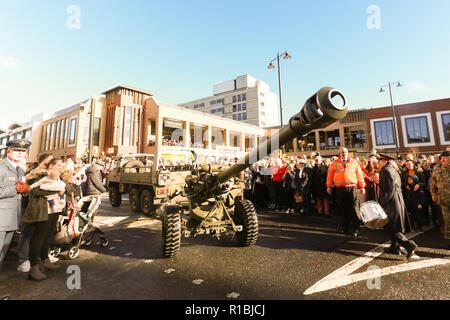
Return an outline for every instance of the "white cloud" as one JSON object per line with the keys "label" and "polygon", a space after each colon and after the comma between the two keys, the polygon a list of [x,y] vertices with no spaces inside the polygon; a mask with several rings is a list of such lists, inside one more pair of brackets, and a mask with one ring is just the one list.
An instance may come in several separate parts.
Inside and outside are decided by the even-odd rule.
{"label": "white cloud", "polygon": [[0,54],[0,67],[4,67],[12,69],[18,68],[22,66],[23,66],[23,64],[21,60],[17,58],[13,57],[1,56]]}
{"label": "white cloud", "polygon": [[422,83],[418,82],[410,82],[406,84],[406,86],[407,88],[413,91],[422,91],[426,88],[425,87]]}

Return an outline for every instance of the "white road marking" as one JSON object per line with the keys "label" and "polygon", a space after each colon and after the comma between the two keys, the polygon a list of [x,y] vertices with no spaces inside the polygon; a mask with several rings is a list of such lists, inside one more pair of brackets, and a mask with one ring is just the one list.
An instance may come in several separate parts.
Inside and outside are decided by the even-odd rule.
{"label": "white road marking", "polygon": [[156,220],[152,220],[150,221],[146,221],[141,223],[133,224],[129,226],[126,227],[128,228],[135,228],[148,225],[152,225],[158,223],[158,221]]}
{"label": "white road marking", "polygon": [[[319,292],[328,290],[360,281],[404,271],[412,270],[450,263],[450,256],[442,259],[432,259],[396,266],[388,267],[380,270],[376,270],[358,273],[359,274],[350,274],[352,273],[383,253],[385,248],[386,248],[390,245],[390,241],[389,241],[373,249],[362,256],[348,263],[319,281],[305,291],[303,294],[308,295]],[[406,234],[407,239],[411,239],[431,229],[431,227],[427,227],[421,232],[414,232]]]}
{"label": "white road marking", "polygon": [[130,217],[128,216],[124,217],[116,217],[96,222],[96,224],[106,225],[116,223],[126,219]]}

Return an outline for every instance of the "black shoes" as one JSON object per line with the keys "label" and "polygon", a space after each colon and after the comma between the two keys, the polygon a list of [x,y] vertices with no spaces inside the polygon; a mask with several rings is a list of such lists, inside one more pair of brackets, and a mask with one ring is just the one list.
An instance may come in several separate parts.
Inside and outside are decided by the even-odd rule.
{"label": "black shoes", "polygon": [[411,240],[411,245],[409,249],[407,251],[406,259],[410,259],[415,253],[415,251],[417,248],[418,247],[416,243],[412,241]]}

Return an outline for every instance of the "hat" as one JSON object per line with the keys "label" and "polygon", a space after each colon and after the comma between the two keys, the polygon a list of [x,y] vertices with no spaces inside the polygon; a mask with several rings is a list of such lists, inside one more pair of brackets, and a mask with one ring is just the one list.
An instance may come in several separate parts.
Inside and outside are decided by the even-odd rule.
{"label": "hat", "polygon": [[395,158],[391,156],[384,154],[379,153],[378,155],[378,159],[381,160],[389,161],[391,160],[395,160]]}
{"label": "hat", "polygon": [[446,150],[447,151],[445,151],[439,156],[442,157],[450,156],[450,152]]}
{"label": "hat", "polygon": [[15,149],[23,151],[27,151],[30,145],[31,145],[31,141],[23,139],[15,139],[7,142],[6,145],[8,148],[9,149]]}

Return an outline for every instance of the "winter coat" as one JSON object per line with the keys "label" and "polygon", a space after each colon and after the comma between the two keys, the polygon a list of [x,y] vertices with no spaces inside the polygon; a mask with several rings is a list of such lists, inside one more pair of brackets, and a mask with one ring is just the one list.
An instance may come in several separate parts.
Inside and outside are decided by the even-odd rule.
{"label": "winter coat", "polygon": [[310,196],[310,191],[311,177],[309,172],[310,171],[305,168],[304,168],[301,174],[299,169],[296,169],[295,178],[295,182],[296,188],[298,195],[306,196]]}
{"label": "winter coat", "polygon": [[86,189],[84,193],[84,196],[95,195],[99,195],[107,191],[103,184],[102,180],[102,176],[100,171],[96,169],[92,166],[85,170],[87,171],[86,172],[87,180],[86,185]]}
{"label": "winter coat", "polygon": [[404,200],[405,200],[406,208],[407,208],[407,212],[411,213],[420,211],[423,210],[418,208],[418,205],[421,205],[423,209],[424,208],[425,198],[425,194],[421,186],[417,191],[414,191],[414,187],[417,182],[412,183],[414,184],[409,184],[409,190],[407,189],[405,194],[406,196]]}
{"label": "winter coat", "polygon": [[401,178],[391,163],[387,163],[385,167],[381,170],[379,180],[380,196],[378,201],[388,216],[390,221],[385,228],[387,231],[395,233],[399,232],[403,233],[405,232],[406,210],[401,188]]}
{"label": "winter coat", "polygon": [[311,193],[312,191],[313,196],[319,198],[324,198],[328,197],[328,194],[326,188],[326,184],[328,168],[325,164],[320,164],[322,165],[315,165],[312,170]]}
{"label": "winter coat", "polygon": [[30,191],[29,196],[29,201],[25,211],[25,213],[21,221],[28,224],[34,224],[32,223],[47,221],[48,219],[48,202],[46,196],[58,193],[54,191],[47,191],[41,190],[38,186]]}

